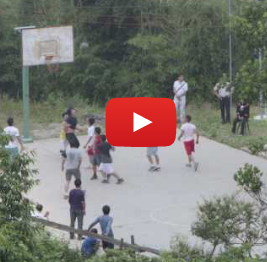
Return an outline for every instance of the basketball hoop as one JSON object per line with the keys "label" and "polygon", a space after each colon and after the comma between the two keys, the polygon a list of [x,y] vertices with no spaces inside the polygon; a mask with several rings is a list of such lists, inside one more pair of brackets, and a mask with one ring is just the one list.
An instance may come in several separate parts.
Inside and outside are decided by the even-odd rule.
{"label": "basketball hoop", "polygon": [[52,55],[46,55],[45,58],[45,62],[47,66],[47,68],[50,73],[54,73],[59,71],[60,67],[59,63],[55,63],[55,61],[53,64],[53,59],[56,57]]}
{"label": "basketball hoop", "polygon": [[59,64],[64,63],[72,63],[74,60],[74,51],[73,30],[73,26],[62,26],[58,27],[53,27],[39,28],[28,30],[23,30],[22,33],[23,57],[23,66],[28,66],[47,65],[48,71],[53,73],[59,71]]}

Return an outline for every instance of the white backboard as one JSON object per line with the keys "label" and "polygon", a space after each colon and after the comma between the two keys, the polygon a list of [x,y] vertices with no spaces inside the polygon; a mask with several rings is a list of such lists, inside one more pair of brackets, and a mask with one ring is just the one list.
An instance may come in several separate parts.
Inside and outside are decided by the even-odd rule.
{"label": "white backboard", "polygon": [[64,26],[62,27],[53,27],[33,29],[27,29],[22,31],[22,40],[23,62],[23,66],[45,65],[47,62],[46,60],[48,56],[53,59],[49,61],[50,64],[61,63],[68,63],[74,61],[74,55],[73,32],[73,26]]}

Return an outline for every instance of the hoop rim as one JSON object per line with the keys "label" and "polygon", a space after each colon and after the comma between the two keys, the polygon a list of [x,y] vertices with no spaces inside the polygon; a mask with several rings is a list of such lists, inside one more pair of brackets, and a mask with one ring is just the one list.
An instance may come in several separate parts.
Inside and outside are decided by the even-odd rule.
{"label": "hoop rim", "polygon": [[45,62],[47,66],[47,68],[50,73],[54,73],[59,71],[60,67],[59,63],[52,63],[53,58],[57,56],[54,55],[45,55]]}

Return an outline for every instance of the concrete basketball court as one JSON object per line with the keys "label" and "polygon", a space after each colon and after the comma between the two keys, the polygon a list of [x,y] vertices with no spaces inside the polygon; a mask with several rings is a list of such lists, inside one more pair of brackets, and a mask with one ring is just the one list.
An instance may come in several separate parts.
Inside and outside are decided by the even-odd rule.
{"label": "concrete basketball court", "polygon": [[[113,156],[115,170],[125,179],[125,183],[121,185],[116,185],[114,180],[108,185],[102,184],[100,179],[96,181],[90,181],[91,170],[84,168],[89,165],[85,151],[82,167],[82,175],[83,189],[86,189],[86,202],[87,208],[84,223],[84,229],[101,213],[101,208],[105,203],[111,206],[114,219],[113,227],[116,238],[122,238],[130,243],[130,236],[134,234],[137,245],[138,244],[160,249],[168,249],[171,239],[178,234],[187,237],[190,242],[194,243],[196,239],[192,236],[190,229],[192,222],[196,219],[197,204],[202,202],[203,198],[233,193],[237,188],[233,179],[233,174],[246,163],[254,164],[265,172],[267,161],[265,160],[201,137],[197,150],[196,158],[200,164],[199,170],[196,174],[192,169],[185,168],[186,158],[182,143],[177,141],[170,147],[159,149],[162,171],[152,173],[147,171],[149,166],[146,157],[146,148],[117,148]],[[27,149],[34,149],[37,154],[36,166],[39,170],[40,184],[34,188],[30,194],[32,199],[44,205],[44,209],[50,211],[50,220],[69,225],[69,203],[63,199],[63,190],[65,178],[61,171],[61,159],[59,155],[59,139],[48,139],[27,145]],[[85,143],[87,137],[80,137],[81,145]]]}

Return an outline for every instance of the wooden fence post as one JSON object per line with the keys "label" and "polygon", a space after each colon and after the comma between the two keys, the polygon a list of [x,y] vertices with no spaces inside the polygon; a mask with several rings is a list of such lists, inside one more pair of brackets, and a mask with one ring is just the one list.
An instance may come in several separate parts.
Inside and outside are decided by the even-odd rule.
{"label": "wooden fence post", "polygon": [[123,244],[124,240],[125,239],[121,238],[120,243],[120,247],[118,248],[123,249]]}
{"label": "wooden fence post", "polygon": [[88,232],[88,230],[81,231],[76,229],[74,229],[66,225],[46,220],[47,219],[35,218],[37,217],[32,217],[32,221],[38,223],[40,223],[45,226],[70,233],[70,232],[74,232],[76,234],[81,234],[84,236],[88,236],[93,237],[106,242],[111,243],[117,246],[121,249],[125,248],[130,249],[136,252],[147,252],[159,255],[161,254],[161,251],[153,248],[142,246],[141,246],[134,244],[135,240],[134,241],[134,236],[131,236],[131,244],[124,242],[124,239],[116,239],[108,237],[103,235],[95,234]]}
{"label": "wooden fence post", "polygon": [[131,244],[134,245],[135,245],[135,242],[134,235],[131,235]]}

